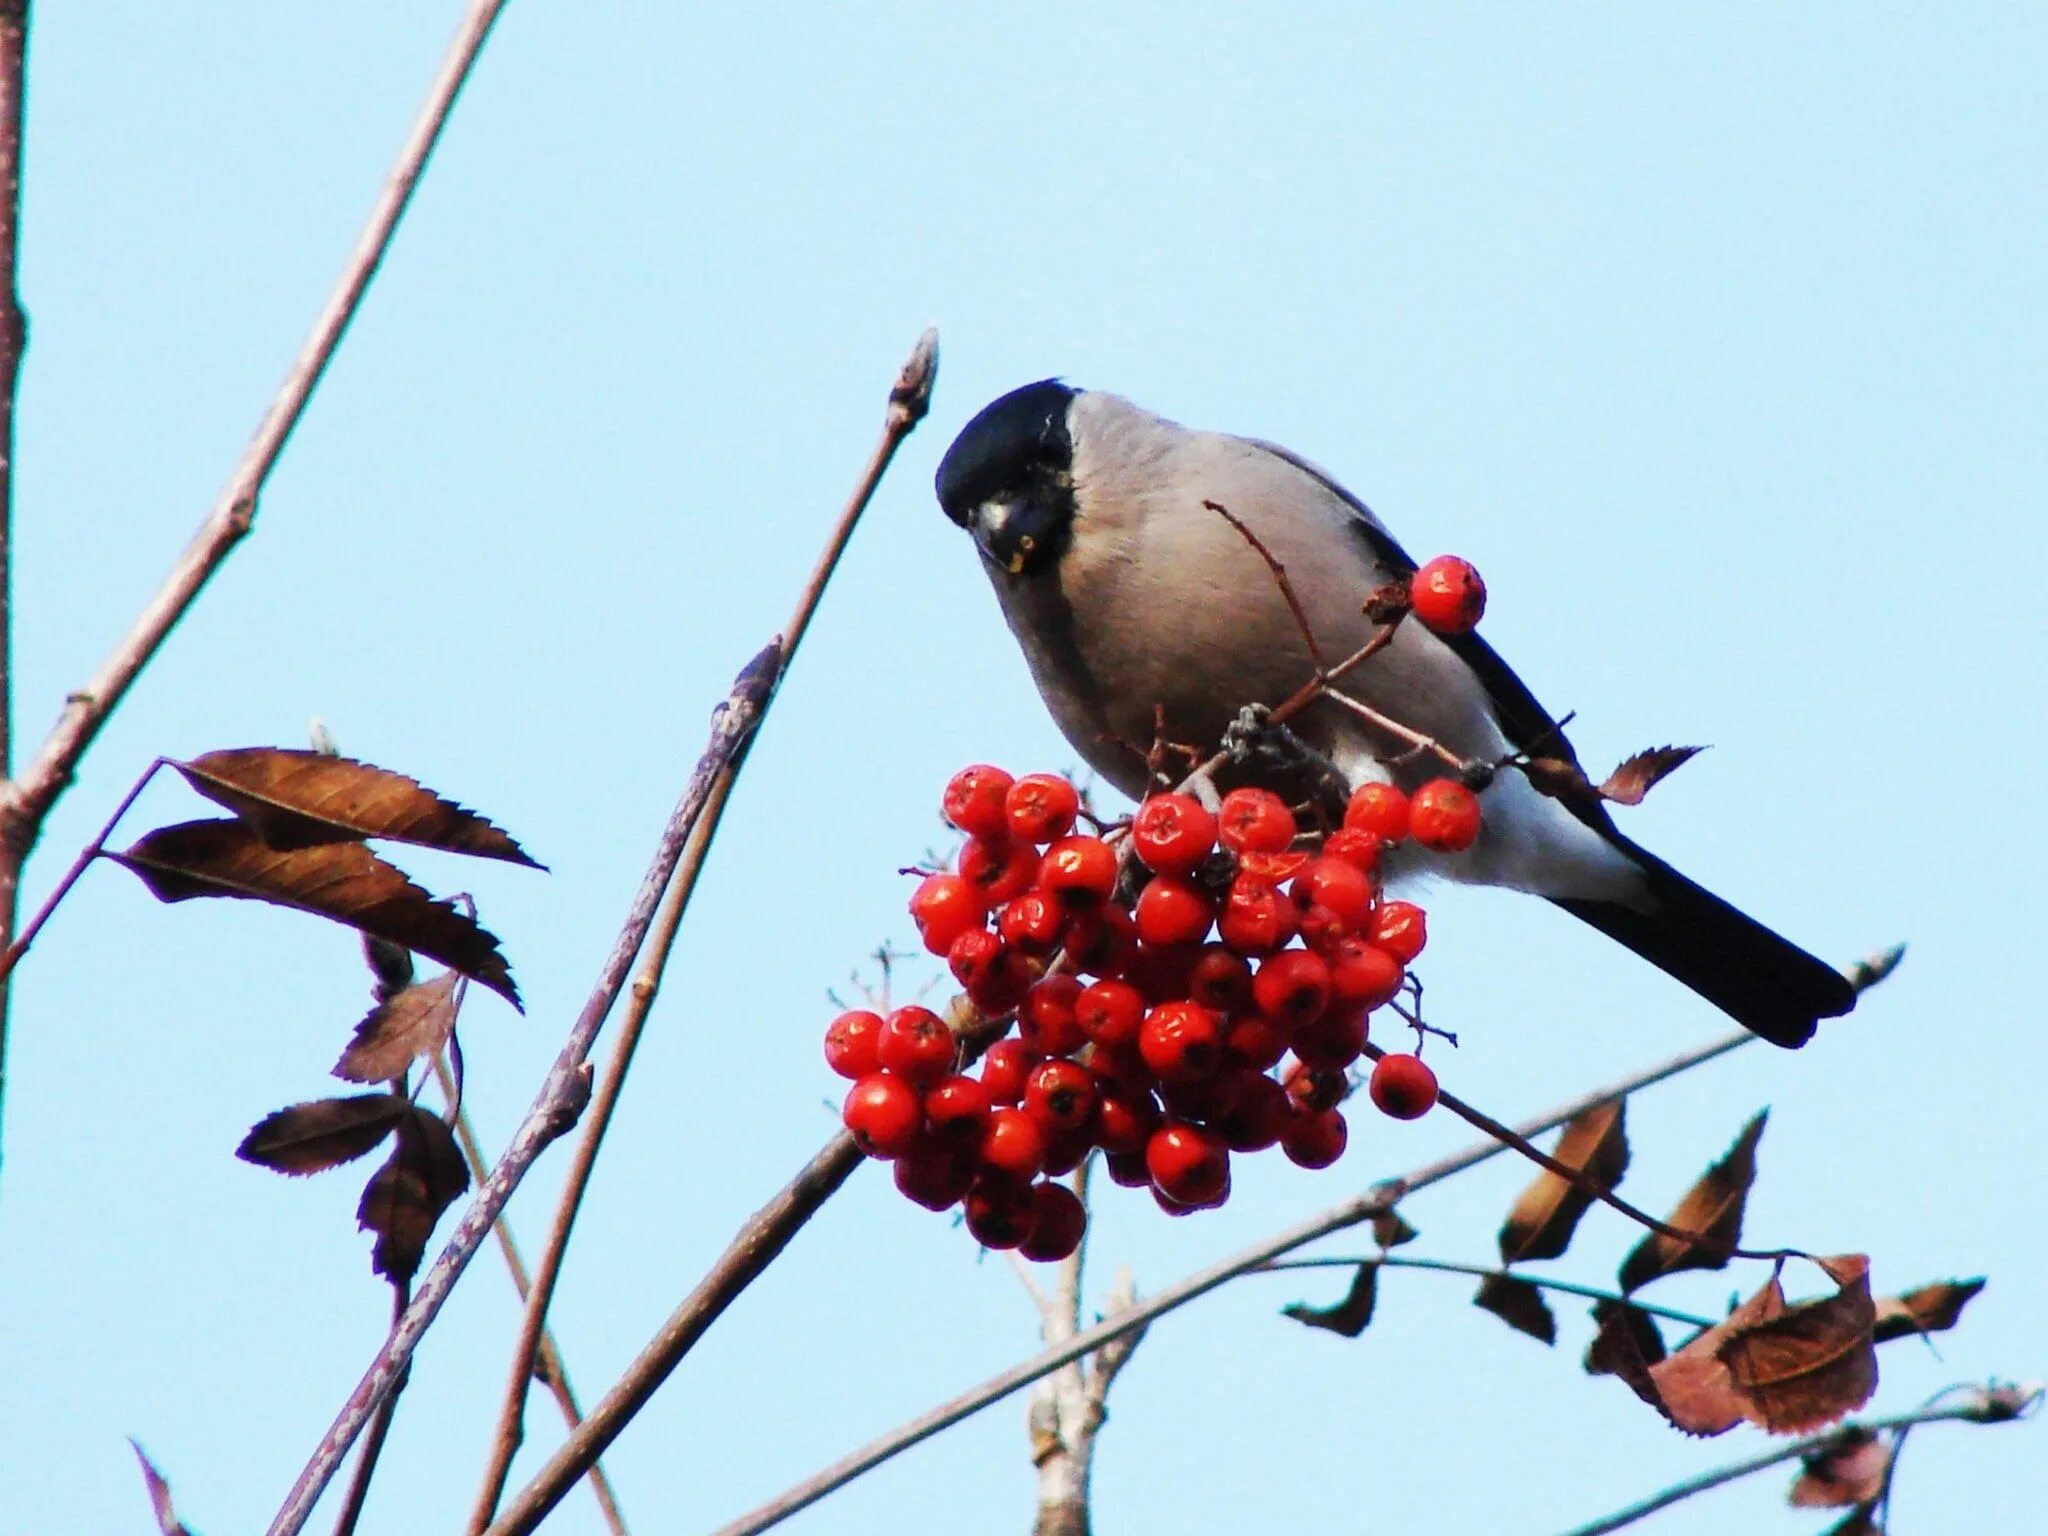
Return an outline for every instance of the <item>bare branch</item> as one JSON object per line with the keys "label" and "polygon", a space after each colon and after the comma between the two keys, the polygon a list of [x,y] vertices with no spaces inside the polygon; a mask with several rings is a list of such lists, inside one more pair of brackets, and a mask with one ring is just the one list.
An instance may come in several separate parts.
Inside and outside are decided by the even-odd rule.
{"label": "bare branch", "polygon": [[653,921],[656,906],[703,811],[714,781],[744,748],[779,677],[782,653],[779,642],[771,642],[741,673],[715,715],[711,738],[667,823],[652,860],[590,996],[524,1120],[425,1277],[411,1303],[303,1469],[270,1528],[270,1536],[295,1536],[366,1421],[392,1388],[456,1282],[539,1154],[580,1116],[589,1092],[587,1057]]}
{"label": "bare branch", "polygon": [[[0,782],[11,776],[13,747],[12,588],[11,570],[16,407],[20,370],[27,338],[26,319],[19,299],[18,274],[26,62],[29,0],[0,0]],[[0,948],[11,944],[15,926],[21,870],[31,840],[0,836]],[[0,1102],[4,1102],[7,1031],[7,990],[0,985]]]}
{"label": "bare branch", "polygon": [[[356,1529],[408,1375],[401,1375],[377,1410],[361,1449],[335,1527],[335,1536],[352,1536]],[[406,1283],[394,1281],[392,1303],[394,1327],[404,1310],[408,1298]]]}
{"label": "bare branch", "polygon": [[[492,1450],[468,1527],[478,1533],[488,1525],[502,1494],[514,1455],[522,1441],[525,1402],[542,1331],[577,1215],[657,993],[679,926],[687,910],[744,758],[740,753],[717,776],[654,933],[645,961],[633,984],[627,1011],[561,1194],[516,1341]],[[786,672],[853,532],[900,445],[926,413],[936,376],[938,336],[929,328],[917,340],[892,386],[882,433],[801,594],[785,632],[782,667]]]}
{"label": "bare branch", "polygon": [[1701,1329],[1711,1327],[1716,1320],[1645,1302],[1605,1289],[1526,1272],[1522,1269],[1378,1253],[1353,1257],[1325,1257],[1278,1261],[1261,1266],[1254,1273],[1278,1273],[1327,1268],[1355,1269],[1368,1264],[1384,1269],[1407,1269],[1460,1275],[1483,1279],[1513,1279],[1543,1290],[1625,1305],[1645,1313]]}

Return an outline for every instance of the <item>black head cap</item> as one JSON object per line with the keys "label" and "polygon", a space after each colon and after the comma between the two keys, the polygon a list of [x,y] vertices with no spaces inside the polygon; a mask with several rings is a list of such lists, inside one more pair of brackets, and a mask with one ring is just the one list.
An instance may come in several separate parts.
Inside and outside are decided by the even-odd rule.
{"label": "black head cap", "polygon": [[1072,444],[1067,423],[1068,407],[1079,392],[1054,378],[1013,389],[981,410],[960,432],[943,457],[934,482],[938,501],[952,521],[966,527],[975,508],[994,497],[1063,496],[1071,464]]}

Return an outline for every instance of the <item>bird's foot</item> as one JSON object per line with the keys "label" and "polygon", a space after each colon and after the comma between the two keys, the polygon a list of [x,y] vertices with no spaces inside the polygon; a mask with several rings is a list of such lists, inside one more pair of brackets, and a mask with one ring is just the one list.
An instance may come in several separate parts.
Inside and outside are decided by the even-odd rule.
{"label": "bird's foot", "polygon": [[1275,778],[1305,786],[1310,799],[1335,801],[1340,806],[1350,793],[1349,780],[1333,761],[1311,747],[1286,726],[1273,723],[1270,708],[1260,704],[1245,705],[1224,732],[1223,746],[1235,766],[1252,768],[1255,778]]}

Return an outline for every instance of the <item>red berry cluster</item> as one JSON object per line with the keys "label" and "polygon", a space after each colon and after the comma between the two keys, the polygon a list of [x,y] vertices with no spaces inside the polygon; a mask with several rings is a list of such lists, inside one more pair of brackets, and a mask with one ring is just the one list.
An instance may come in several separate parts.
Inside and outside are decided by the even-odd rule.
{"label": "red berry cluster", "polygon": [[[892,1161],[899,1190],[934,1211],[964,1203],[966,1224],[979,1243],[1050,1261],[1072,1253],[1086,1224],[1081,1202],[1057,1180],[1099,1147],[1116,1183],[1145,1187],[1174,1216],[1222,1204],[1231,1189],[1231,1155],[1278,1147],[1300,1167],[1331,1165],[1348,1142],[1342,1102],[1367,1040],[1369,1012],[1394,1000],[1427,936],[1423,909],[1380,892],[1382,851],[1405,838],[1444,852],[1468,848],[1480,831],[1479,801],[1463,784],[1439,779],[1410,795],[1373,783],[1352,795],[1341,828],[1304,833],[1291,807],[1267,790],[1234,789],[1216,812],[1178,792],[1149,797],[1128,826],[1129,868],[1109,839],[1075,831],[1081,800],[1066,778],[973,766],[954,776],[942,797],[945,818],[967,836],[953,870],[925,875],[908,905],[927,949],[941,956],[983,1017],[1016,1016],[1016,1032],[994,1042],[973,1074],[962,1071],[958,1041],[943,1019],[923,1007],[841,1013],[824,1036],[828,1064],[852,1082],[843,1121],[868,1154]],[[1413,1119],[1435,1104],[1435,1077],[1416,1055],[1387,1055],[1375,1065],[1368,1091],[1383,1113]]]}

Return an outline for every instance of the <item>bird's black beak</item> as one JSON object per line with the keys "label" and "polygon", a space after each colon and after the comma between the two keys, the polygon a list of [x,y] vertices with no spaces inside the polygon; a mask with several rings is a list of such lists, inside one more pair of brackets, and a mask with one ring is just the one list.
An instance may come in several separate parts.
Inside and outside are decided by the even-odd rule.
{"label": "bird's black beak", "polygon": [[1023,574],[1052,552],[1052,545],[1063,524],[1062,510],[1040,495],[1013,498],[997,497],[980,502],[970,513],[966,523],[985,559],[1012,575]]}

